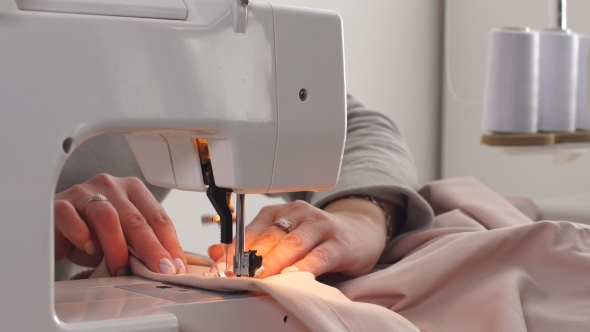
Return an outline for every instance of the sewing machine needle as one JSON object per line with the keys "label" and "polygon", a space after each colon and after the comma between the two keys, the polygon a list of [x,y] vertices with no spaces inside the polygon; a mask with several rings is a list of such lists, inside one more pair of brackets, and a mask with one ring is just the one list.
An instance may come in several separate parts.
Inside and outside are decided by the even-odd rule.
{"label": "sewing machine needle", "polygon": [[228,244],[223,244],[225,257],[226,268],[225,270],[226,274],[228,270],[229,270],[228,259]]}

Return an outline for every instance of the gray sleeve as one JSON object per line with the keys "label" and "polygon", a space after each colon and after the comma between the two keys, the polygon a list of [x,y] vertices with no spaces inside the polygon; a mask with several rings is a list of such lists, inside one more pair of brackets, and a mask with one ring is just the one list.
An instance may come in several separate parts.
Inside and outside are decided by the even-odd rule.
{"label": "gray sleeve", "polygon": [[397,234],[388,244],[385,253],[402,238],[410,234],[428,228],[433,218],[432,210],[426,202],[416,191],[418,187],[417,175],[413,159],[396,125],[387,117],[379,112],[367,110],[359,101],[348,95],[347,135],[339,181],[331,191],[313,193],[309,192],[287,194],[286,199],[304,199],[319,208],[336,199],[353,194],[358,195],[369,195],[377,198],[387,204],[396,204],[403,208],[403,221]]}

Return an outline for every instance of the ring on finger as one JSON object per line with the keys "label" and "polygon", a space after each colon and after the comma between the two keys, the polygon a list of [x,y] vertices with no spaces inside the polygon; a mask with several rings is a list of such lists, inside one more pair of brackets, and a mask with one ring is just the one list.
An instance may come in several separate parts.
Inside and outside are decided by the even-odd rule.
{"label": "ring on finger", "polygon": [[85,212],[86,209],[89,204],[95,201],[108,201],[108,200],[104,195],[100,194],[95,194],[97,195],[92,196],[86,203],[83,210]]}
{"label": "ring on finger", "polygon": [[285,218],[280,218],[279,221],[275,222],[276,223],[271,224],[271,226],[275,226],[281,229],[287,233],[291,233],[291,229],[292,223]]}

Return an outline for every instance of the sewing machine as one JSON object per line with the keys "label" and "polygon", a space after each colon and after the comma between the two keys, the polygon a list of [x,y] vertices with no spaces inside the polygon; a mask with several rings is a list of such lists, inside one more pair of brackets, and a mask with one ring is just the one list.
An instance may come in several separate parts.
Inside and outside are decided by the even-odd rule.
{"label": "sewing machine", "polygon": [[[346,128],[344,67],[341,19],[336,13],[236,0],[0,0],[0,124],[2,161],[0,177],[3,188],[0,201],[3,220],[0,224],[1,279],[0,286],[0,329],[8,331],[156,331],[254,329],[275,330],[302,329],[301,322],[289,318],[269,296],[216,294],[162,284],[135,277],[54,282],[53,198],[58,175],[69,154],[86,139],[105,132],[125,132],[146,178],[155,185],[194,191],[208,191],[213,184],[222,193],[233,192],[238,194],[330,189],[337,182]],[[244,277],[254,270],[243,261],[237,268],[245,268]],[[212,198],[224,209],[226,201]]]}

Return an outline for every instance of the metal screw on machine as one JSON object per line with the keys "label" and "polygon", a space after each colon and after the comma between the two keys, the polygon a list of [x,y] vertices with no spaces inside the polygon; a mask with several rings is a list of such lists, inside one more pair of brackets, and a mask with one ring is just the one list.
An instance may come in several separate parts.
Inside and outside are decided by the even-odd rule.
{"label": "metal screw on machine", "polygon": [[307,90],[304,88],[299,91],[299,99],[303,102],[307,100],[308,94]]}
{"label": "metal screw on machine", "polygon": [[245,6],[249,5],[249,0],[242,0],[241,2],[243,6]]}

